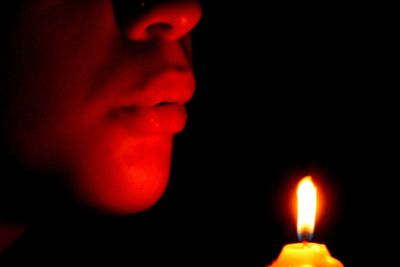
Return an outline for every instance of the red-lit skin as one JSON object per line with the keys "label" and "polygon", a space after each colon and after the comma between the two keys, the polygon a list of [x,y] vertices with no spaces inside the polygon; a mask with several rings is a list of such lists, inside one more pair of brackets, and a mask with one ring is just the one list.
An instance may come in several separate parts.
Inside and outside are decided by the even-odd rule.
{"label": "red-lit skin", "polygon": [[[8,41],[7,62],[8,71],[16,78],[9,82],[2,106],[2,122],[7,130],[4,142],[31,171],[44,171],[55,169],[68,175],[67,183],[71,192],[82,203],[102,212],[114,214],[126,214],[140,212],[154,205],[162,195],[167,185],[169,174],[173,136],[183,129],[186,119],[184,105],[193,95],[195,84],[191,62],[191,46],[189,33],[201,17],[200,5],[194,0],[165,1],[144,12],[132,12],[132,18],[125,19],[123,24],[116,22],[112,0],[83,1],[79,0],[37,0],[25,1],[23,9],[19,10],[12,36]],[[158,23],[169,24],[168,29]],[[167,105],[158,105],[164,102],[171,103]]]}
{"label": "red-lit skin", "polygon": [[28,227],[28,225],[20,224],[10,224],[0,223],[0,252],[1,252],[7,249],[12,242]]}

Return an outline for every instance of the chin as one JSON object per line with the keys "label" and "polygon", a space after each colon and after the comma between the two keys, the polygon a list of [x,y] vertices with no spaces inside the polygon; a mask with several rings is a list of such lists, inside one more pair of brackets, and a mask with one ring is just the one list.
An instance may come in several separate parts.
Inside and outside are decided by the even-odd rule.
{"label": "chin", "polygon": [[158,135],[138,138],[132,138],[128,137],[116,139],[112,138],[103,140],[104,142],[100,143],[93,140],[93,146],[86,147],[85,152],[81,153],[75,157],[75,161],[80,163],[75,168],[75,174],[71,184],[72,190],[78,201],[83,203],[90,208],[95,210],[100,213],[112,215],[127,215],[141,212],[155,205],[162,196],[168,184],[170,169],[173,135]]}
{"label": "chin", "polygon": [[[100,187],[96,184],[90,189],[83,190],[79,192],[79,198],[83,201],[85,205],[99,213],[109,215],[126,215],[138,213],[146,210],[155,205],[162,196],[167,186],[168,176],[164,175],[155,176],[145,175],[140,176],[133,174],[129,176],[110,177],[103,177],[101,178],[116,180],[108,187]],[[124,180],[140,180],[140,181],[132,185],[127,184]]]}

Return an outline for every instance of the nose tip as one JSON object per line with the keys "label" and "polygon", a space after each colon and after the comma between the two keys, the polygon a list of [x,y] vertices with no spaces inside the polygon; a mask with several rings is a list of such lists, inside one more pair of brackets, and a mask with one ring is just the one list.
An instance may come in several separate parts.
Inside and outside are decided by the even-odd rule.
{"label": "nose tip", "polygon": [[199,21],[201,17],[202,11],[200,4],[197,0],[172,0],[170,1],[165,1],[155,4],[131,21],[126,33],[129,39],[136,41],[144,41],[156,38],[160,38],[171,41],[179,39],[185,35],[193,29]]}

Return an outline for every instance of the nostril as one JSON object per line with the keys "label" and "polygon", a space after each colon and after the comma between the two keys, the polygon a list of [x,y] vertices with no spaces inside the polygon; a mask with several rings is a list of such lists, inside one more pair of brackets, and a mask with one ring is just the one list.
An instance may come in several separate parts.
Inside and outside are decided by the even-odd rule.
{"label": "nostril", "polygon": [[163,102],[158,103],[157,106],[167,106],[170,105],[175,103],[173,102],[163,101]]}
{"label": "nostril", "polygon": [[113,0],[116,1],[115,7],[117,15],[121,15],[117,19],[124,34],[132,41],[146,41],[160,37],[165,40],[172,41],[178,40],[190,32],[200,19],[202,11],[198,0],[147,0],[150,4],[145,3],[143,7],[130,8],[128,12],[126,7],[120,3],[130,2],[142,3],[138,0]]}
{"label": "nostril", "polygon": [[173,28],[170,24],[161,22],[159,22],[148,26],[146,30],[146,32],[150,35],[156,36],[157,35],[161,35],[161,36],[170,32],[174,29]]}

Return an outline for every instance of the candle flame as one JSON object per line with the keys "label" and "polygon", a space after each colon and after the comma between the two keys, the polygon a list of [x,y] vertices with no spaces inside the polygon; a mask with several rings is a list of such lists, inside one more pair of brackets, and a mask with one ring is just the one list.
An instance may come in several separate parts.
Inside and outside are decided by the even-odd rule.
{"label": "candle flame", "polygon": [[317,190],[315,186],[312,181],[312,176],[307,176],[302,179],[299,183],[297,189],[298,210],[297,223],[297,231],[298,237],[300,241],[311,241],[313,234],[314,230],[316,213],[317,205]]}

